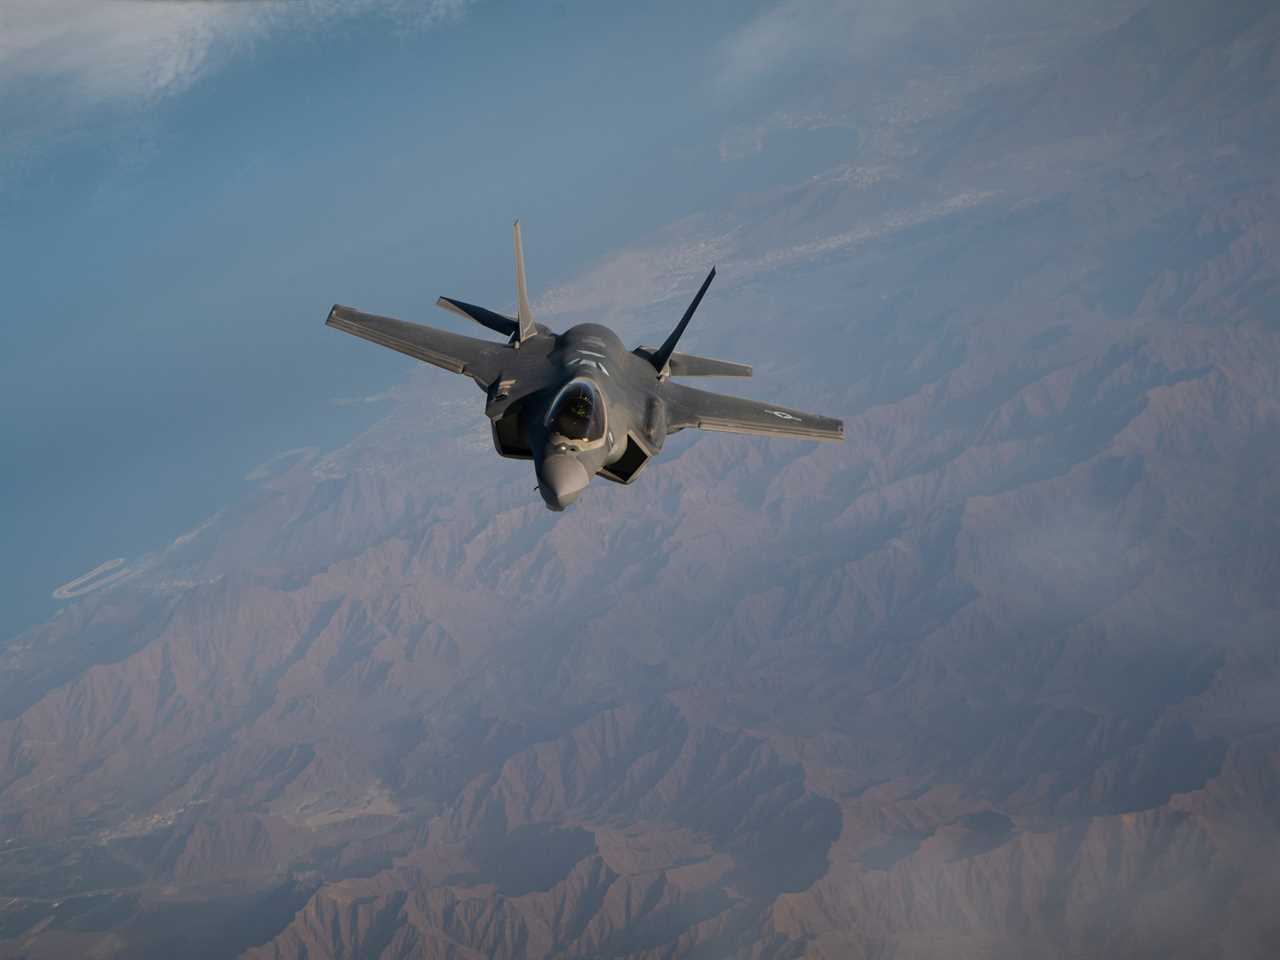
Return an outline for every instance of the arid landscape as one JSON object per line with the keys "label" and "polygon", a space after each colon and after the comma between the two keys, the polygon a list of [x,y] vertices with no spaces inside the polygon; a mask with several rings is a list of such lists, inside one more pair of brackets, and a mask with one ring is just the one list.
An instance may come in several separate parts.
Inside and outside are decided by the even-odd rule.
{"label": "arid landscape", "polygon": [[848,129],[850,158],[826,173],[697,213],[606,257],[538,300],[539,318],[558,328],[589,317],[613,324],[630,343],[663,336],[712,261],[721,274],[688,336],[689,349],[756,364],[742,393],[845,417],[848,440],[833,446],[682,433],[631,488],[595,481],[569,513],[545,511],[527,464],[496,459],[474,386],[424,366],[391,390],[377,423],[340,447],[291,450],[253,472],[251,491],[161,552],[135,559],[0,648],[0,958],[466,958],[1264,958],[1280,955],[1280,170],[1280,13],[1270,4],[1169,0],[1046,26],[995,5],[974,23],[940,18],[917,36],[931,70],[800,91],[760,125],[725,138],[730,153],[805,125]]}

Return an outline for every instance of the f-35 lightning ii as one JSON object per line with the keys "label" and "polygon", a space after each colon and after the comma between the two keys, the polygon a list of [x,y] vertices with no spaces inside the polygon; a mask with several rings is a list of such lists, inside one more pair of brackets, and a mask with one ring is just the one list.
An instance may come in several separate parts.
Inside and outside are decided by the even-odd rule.
{"label": "f-35 lightning ii", "polygon": [[769,436],[797,437],[813,440],[842,440],[843,422],[781,407],[696,389],[671,381],[671,377],[750,376],[751,366],[676,352],[675,348],[714,277],[713,267],[674,330],[659,348],[640,346],[628,352],[616,333],[599,324],[583,323],[558,334],[533,320],[527,292],[519,221],[514,224],[517,301],[516,318],[450,298],[439,298],[437,304],[508,338],[503,344],[334,305],[325,324],[472,379],[487,393],[486,408],[497,453],[503,457],[533,461],[541,496],[550,510],[561,511],[578,497],[595,474],[628,485],[661,449],[667,436],[688,427]]}

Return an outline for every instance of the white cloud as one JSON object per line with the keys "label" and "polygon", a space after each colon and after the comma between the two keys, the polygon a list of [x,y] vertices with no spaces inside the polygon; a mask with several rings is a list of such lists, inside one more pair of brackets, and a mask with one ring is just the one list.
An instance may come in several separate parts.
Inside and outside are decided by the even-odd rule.
{"label": "white cloud", "polygon": [[[920,225],[964,213],[999,199],[1000,193],[989,190],[968,190],[864,219],[837,233],[794,237],[790,241],[772,246],[760,244],[761,235],[771,233],[772,223],[758,223],[754,229],[693,219],[672,225],[660,241],[623,250],[599,262],[570,282],[550,289],[535,304],[535,313],[546,318],[589,314],[605,323],[625,323],[634,315],[668,301],[684,304],[712,264],[719,266],[721,279],[716,282],[721,290],[769,271],[817,261],[830,256],[846,256],[858,249]],[[892,176],[886,169],[844,166],[810,182],[857,191]]]}
{"label": "white cloud", "polygon": [[668,242],[626,249],[602,261],[573,281],[550,289],[537,300],[533,311],[549,317],[590,311],[606,322],[613,322],[625,313],[660,303],[673,297],[683,297],[696,287],[710,266],[731,256],[734,246],[732,232],[708,233],[695,229]]}
{"label": "white cloud", "polygon": [[782,0],[734,32],[725,43],[717,83],[723,92],[739,92],[793,64],[809,71],[817,62],[855,60],[878,49],[881,45],[903,35],[922,19],[955,10],[959,0]]}
{"label": "white cloud", "polygon": [[65,85],[68,92],[94,101],[122,98],[155,98],[185,90],[215,64],[257,39],[278,30],[301,29],[374,11],[387,12],[406,22],[428,25],[458,16],[471,0],[286,0],[18,0],[1,0],[0,5],[0,90],[21,80]]}

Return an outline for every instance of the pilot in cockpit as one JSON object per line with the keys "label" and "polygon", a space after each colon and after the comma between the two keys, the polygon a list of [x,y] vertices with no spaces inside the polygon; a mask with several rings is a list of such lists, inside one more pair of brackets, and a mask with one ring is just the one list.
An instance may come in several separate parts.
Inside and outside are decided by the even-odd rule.
{"label": "pilot in cockpit", "polygon": [[585,380],[578,380],[567,385],[556,400],[547,421],[553,440],[561,440],[590,445],[603,438],[605,431],[604,405],[594,385]]}

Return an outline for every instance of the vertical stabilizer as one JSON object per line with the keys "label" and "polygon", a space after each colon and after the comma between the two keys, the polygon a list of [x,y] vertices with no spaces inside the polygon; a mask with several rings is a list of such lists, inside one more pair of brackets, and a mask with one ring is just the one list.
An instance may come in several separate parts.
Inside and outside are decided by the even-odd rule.
{"label": "vertical stabilizer", "polygon": [[667,371],[667,366],[675,347],[706,292],[717,272],[714,266],[706,278],[680,321],[661,347],[650,358],[660,377],[665,375]]}
{"label": "vertical stabilizer", "polygon": [[536,334],[536,328],[532,315],[528,299],[522,245],[520,224],[517,219],[513,225],[518,307],[518,321],[517,340],[523,342]]}

